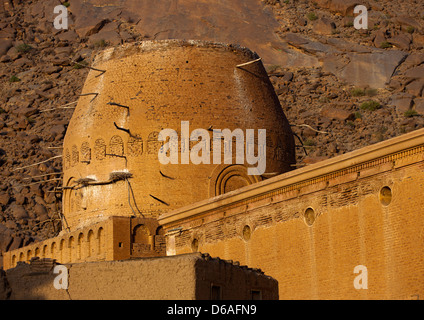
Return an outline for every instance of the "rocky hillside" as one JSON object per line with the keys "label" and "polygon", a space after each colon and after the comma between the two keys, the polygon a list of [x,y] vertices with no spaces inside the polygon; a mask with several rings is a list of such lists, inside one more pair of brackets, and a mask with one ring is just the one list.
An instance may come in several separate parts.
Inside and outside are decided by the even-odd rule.
{"label": "rocky hillside", "polygon": [[[63,3],[69,10],[69,30],[56,30],[53,26],[54,15],[53,9],[60,1],[40,1],[0,0],[0,251],[9,250],[53,236],[60,230],[61,184],[61,146],[66,129],[86,77],[93,53],[106,47],[126,42],[142,41],[148,39],[187,38],[237,42],[250,47],[262,56],[283,107],[296,135],[298,167],[341,154],[423,127],[424,123],[424,27],[424,3],[419,0],[388,1],[322,0],[309,1],[301,0],[257,0],[211,1],[201,6],[193,0],[179,1],[156,1],[158,6],[152,7],[149,1],[112,1],[106,6],[100,1],[71,0]],[[369,10],[368,30],[356,30],[353,25],[354,18],[353,9],[356,4],[365,4]]]}
{"label": "rocky hillside", "polygon": [[[288,0],[285,1],[263,1],[273,9],[280,26],[277,34],[288,43],[288,48],[300,55],[288,69],[283,66],[273,66],[271,71],[277,75],[271,77],[286,113],[296,133],[306,147],[298,149],[299,166],[348,152],[423,127],[424,103],[423,93],[424,81],[424,2],[416,0],[393,1],[318,0],[314,1]],[[356,30],[353,25],[354,19],[353,8],[358,4],[364,4],[368,9],[368,30]]]}

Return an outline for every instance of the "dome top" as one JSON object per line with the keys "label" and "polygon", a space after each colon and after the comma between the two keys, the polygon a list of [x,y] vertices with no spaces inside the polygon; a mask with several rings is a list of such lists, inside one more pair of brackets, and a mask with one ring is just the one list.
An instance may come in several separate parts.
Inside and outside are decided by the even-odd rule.
{"label": "dome top", "polygon": [[[290,165],[295,161],[294,142],[292,132],[266,72],[256,53],[239,46],[200,41],[164,40],[127,44],[101,52],[96,57],[69,125],[64,141],[64,186],[63,213],[71,229],[93,223],[113,215],[140,215],[154,217],[173,209],[246,186],[259,181],[270,173],[282,173],[292,169]],[[199,142],[183,139],[187,130],[189,135],[197,129],[204,133],[201,140],[210,149],[219,144],[214,139],[215,131],[228,129],[230,133],[242,132],[243,162],[237,161],[235,154],[238,145],[231,138],[220,146],[221,161],[217,162],[210,156],[210,163],[193,161],[185,162],[184,157],[197,149]],[[259,130],[265,131],[266,170],[264,175],[249,175],[248,150],[257,152],[260,139]],[[172,130],[178,137],[173,141],[177,156],[177,162],[165,164],[160,161],[159,150],[165,143],[159,138],[166,129]],[[230,163],[224,160],[225,152],[229,151],[230,144],[235,153],[230,155]],[[249,141],[248,134],[252,128],[254,137]],[[199,157],[208,149],[200,148]]]}

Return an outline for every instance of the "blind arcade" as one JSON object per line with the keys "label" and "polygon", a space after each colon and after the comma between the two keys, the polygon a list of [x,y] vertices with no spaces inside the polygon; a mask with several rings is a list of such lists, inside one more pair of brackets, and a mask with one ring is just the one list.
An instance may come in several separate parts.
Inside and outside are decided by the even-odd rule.
{"label": "blind arcade", "polygon": [[[246,134],[239,128],[233,130],[227,129],[194,129],[190,135],[189,121],[181,121],[181,140],[176,131],[172,129],[165,129],[160,132],[157,139],[166,143],[159,149],[158,156],[160,163],[164,165],[171,164],[187,164],[191,163],[196,165],[201,164],[222,164],[222,141],[224,145],[224,164],[232,164],[235,157],[236,164],[245,164],[245,160],[250,165],[257,165],[257,167],[248,167],[248,175],[262,175],[266,169],[266,129],[258,129],[257,143],[255,143],[255,129],[246,129]],[[234,158],[233,154],[233,138],[235,138],[236,151]],[[181,141],[181,157],[179,157],[179,148],[178,144],[179,140]],[[213,131],[212,144],[209,131]],[[190,148],[190,142],[197,142],[194,146]],[[255,145],[257,145],[257,154],[255,157]],[[211,150],[212,148],[212,161],[211,160]]]}

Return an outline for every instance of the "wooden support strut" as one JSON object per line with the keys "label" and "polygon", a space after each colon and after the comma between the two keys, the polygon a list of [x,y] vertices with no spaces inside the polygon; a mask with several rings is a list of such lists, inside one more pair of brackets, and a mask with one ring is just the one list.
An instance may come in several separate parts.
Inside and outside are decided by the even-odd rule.
{"label": "wooden support strut", "polygon": [[102,75],[106,72],[106,70],[102,70],[89,66],[76,62],[74,63],[84,68],[87,68],[95,71],[102,72],[96,76],[94,77],[98,77]]}
{"label": "wooden support strut", "polygon": [[259,58],[254,60],[241,64],[237,65],[236,68],[240,68],[244,66],[245,66],[258,62],[262,60],[262,58]]}

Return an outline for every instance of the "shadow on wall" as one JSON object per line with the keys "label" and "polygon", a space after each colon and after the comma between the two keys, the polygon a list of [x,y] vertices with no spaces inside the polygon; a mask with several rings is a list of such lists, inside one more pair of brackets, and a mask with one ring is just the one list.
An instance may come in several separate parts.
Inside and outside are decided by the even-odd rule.
{"label": "shadow on wall", "polygon": [[[53,289],[54,279],[59,275],[53,273],[53,269],[58,264],[52,259],[43,259],[33,258],[30,263],[19,262],[16,268],[13,268],[6,271],[0,269],[0,300],[44,300],[48,299],[59,300],[70,300],[71,298],[67,290],[57,290]],[[48,292],[53,295],[47,298],[42,292]]]}
{"label": "shadow on wall", "polygon": [[32,258],[29,264],[20,262],[17,267],[0,272],[0,298],[12,300],[144,300],[250,300],[254,299],[273,300],[278,300],[278,282],[258,269],[253,269],[229,261],[211,257],[207,254],[193,253],[169,257],[141,258],[116,261],[106,261],[60,265],[53,259]]}

